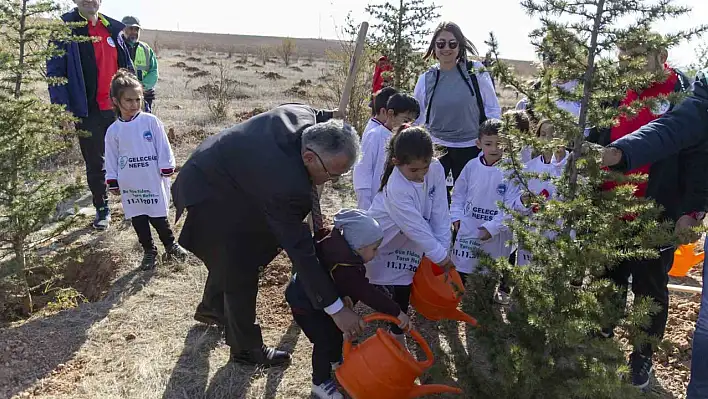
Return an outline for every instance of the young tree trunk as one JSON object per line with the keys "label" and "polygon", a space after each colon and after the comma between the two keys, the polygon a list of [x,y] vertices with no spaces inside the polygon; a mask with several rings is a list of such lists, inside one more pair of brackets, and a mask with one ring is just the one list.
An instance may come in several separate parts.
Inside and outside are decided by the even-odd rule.
{"label": "young tree trunk", "polygon": [[591,34],[590,47],[588,51],[588,57],[586,73],[583,78],[584,87],[579,118],[579,131],[575,138],[574,142],[572,155],[568,162],[570,191],[570,199],[574,198],[577,188],[578,171],[576,161],[581,157],[582,147],[584,140],[584,132],[587,119],[587,110],[592,89],[592,83],[595,71],[595,56],[597,48],[599,34],[604,14],[604,10],[605,0],[598,0],[597,7],[593,27]]}
{"label": "young tree trunk", "polygon": [[18,237],[13,244],[13,249],[19,270],[18,275],[20,278],[25,297],[24,299],[26,310],[29,313],[33,312],[33,300],[28,280],[26,258],[24,240]]}
{"label": "young tree trunk", "polygon": [[22,69],[24,65],[25,50],[26,42],[26,24],[27,4],[29,0],[22,0],[22,11],[20,17],[20,25],[18,41],[19,46],[18,70],[15,79],[15,84],[14,97],[19,99],[21,92],[21,88],[23,77]]}
{"label": "young tree trunk", "polygon": [[403,61],[402,50],[403,23],[404,7],[404,0],[400,0],[399,4],[398,15],[398,19],[396,27],[395,49],[395,53],[396,65],[394,65],[394,87],[399,88],[401,87],[402,80],[402,76],[405,66]]}

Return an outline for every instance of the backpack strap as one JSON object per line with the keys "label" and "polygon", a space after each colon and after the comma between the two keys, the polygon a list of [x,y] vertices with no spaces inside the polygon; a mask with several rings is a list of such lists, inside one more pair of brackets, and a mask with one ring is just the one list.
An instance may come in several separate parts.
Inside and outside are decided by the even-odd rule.
{"label": "backpack strap", "polygon": [[[471,60],[466,63],[467,70],[467,74],[470,79],[467,79],[459,63],[457,66],[458,71],[470,90],[472,96],[476,98],[478,108],[479,112],[479,122],[480,124],[487,120],[487,118],[484,107],[483,101],[480,90],[476,72],[474,72],[474,64]],[[472,81],[471,86],[469,81]]]}
{"label": "backpack strap", "polygon": [[439,70],[435,70],[435,82],[432,89],[431,96],[431,97],[426,106],[426,112],[425,125],[428,125],[429,121],[431,106],[439,79]]}

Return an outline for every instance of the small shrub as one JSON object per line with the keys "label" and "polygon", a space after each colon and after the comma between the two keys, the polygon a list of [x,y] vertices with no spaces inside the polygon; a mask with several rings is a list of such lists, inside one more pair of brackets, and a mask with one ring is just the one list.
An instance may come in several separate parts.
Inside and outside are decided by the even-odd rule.
{"label": "small shrub", "polygon": [[195,95],[204,99],[211,114],[217,120],[222,120],[226,118],[233,100],[249,98],[239,87],[238,82],[230,77],[227,65],[222,62],[218,68],[218,74],[212,78],[210,83],[200,87],[194,91]]}

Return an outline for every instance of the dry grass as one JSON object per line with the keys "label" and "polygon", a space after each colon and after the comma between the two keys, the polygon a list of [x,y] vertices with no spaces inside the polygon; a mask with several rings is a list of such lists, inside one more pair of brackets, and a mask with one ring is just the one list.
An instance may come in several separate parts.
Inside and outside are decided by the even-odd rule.
{"label": "dry grass", "polygon": [[[109,232],[98,233],[81,228],[63,239],[60,247],[74,249],[82,253],[72,270],[78,279],[87,282],[82,289],[95,301],[55,314],[39,314],[28,320],[0,329],[0,398],[21,397],[54,398],[249,398],[309,398],[311,345],[293,322],[283,294],[291,266],[285,255],[281,255],[264,271],[258,299],[258,314],[265,342],[292,351],[293,363],[289,368],[265,370],[228,364],[229,351],[219,331],[199,325],[191,319],[206,278],[206,268],[194,258],[182,266],[162,265],[155,274],[135,270],[142,253],[132,228],[121,220],[120,205],[113,203],[114,224]],[[297,64],[302,72],[271,63],[259,69],[249,67],[256,59],[203,53],[200,61],[190,60],[184,52],[162,51],[160,55],[161,77],[155,104],[156,113],[173,133],[173,147],[179,165],[205,137],[263,110],[284,102],[297,101],[319,106],[332,106],[321,99],[320,77],[328,65],[323,60],[310,60]],[[474,397],[474,387],[466,386],[464,364],[478,356],[479,351],[463,326],[451,322],[435,323],[415,317],[414,321],[435,351],[436,363],[421,379],[425,383],[441,383],[461,386],[467,393],[463,397]],[[190,78],[185,66],[215,73],[214,61],[222,61],[249,66],[244,70],[233,69],[233,79],[240,82],[243,90],[250,98],[234,102],[232,111],[226,121],[214,122],[207,118],[208,110],[201,101],[196,101],[191,91],[208,83],[208,77]],[[684,350],[667,355],[666,365],[659,365],[659,389],[674,393],[662,393],[661,398],[682,397],[685,380],[671,376],[682,367],[675,359],[686,354]],[[329,215],[342,207],[355,206],[350,180],[344,180],[325,189],[323,208]],[[263,80],[256,70],[281,74],[285,79]],[[305,99],[298,93],[288,92],[293,86],[306,91]],[[692,328],[686,319],[669,325]]]}

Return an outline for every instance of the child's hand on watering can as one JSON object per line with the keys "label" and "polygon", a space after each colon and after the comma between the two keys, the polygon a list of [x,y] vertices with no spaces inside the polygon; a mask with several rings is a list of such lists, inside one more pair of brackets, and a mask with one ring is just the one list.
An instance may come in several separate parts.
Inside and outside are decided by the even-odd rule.
{"label": "child's hand on watering can", "polygon": [[454,269],[456,267],[455,266],[451,259],[449,255],[438,265],[444,270],[444,281],[448,281],[449,277],[450,270]]}
{"label": "child's hand on watering can", "polygon": [[398,317],[399,322],[398,327],[403,330],[405,330],[412,326],[412,323],[410,322],[410,318],[405,312],[401,311]]}

